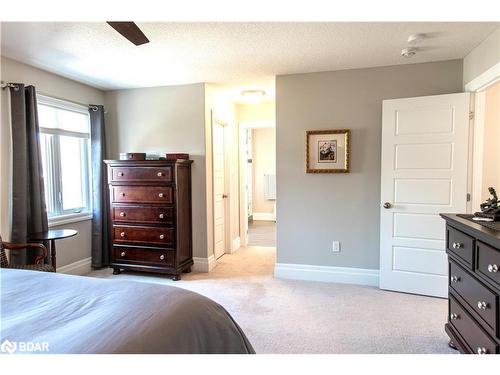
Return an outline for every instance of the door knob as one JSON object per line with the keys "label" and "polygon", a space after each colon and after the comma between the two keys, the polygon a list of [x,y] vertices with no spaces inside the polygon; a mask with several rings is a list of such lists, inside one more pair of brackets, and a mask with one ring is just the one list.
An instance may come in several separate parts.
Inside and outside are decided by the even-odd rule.
{"label": "door knob", "polygon": [[222,194],[222,198],[225,198],[223,199],[228,198],[228,195],[224,194]]}
{"label": "door knob", "polygon": [[392,208],[392,204],[388,202],[385,202],[383,205],[383,206],[385,209],[389,209]]}

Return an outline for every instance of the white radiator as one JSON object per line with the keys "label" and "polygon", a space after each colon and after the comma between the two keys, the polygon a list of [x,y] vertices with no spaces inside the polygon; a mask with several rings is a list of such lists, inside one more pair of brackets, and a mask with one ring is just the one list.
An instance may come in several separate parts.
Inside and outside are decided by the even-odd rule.
{"label": "white radiator", "polygon": [[274,174],[265,174],[264,177],[264,198],[267,200],[275,200],[276,198],[276,175]]}

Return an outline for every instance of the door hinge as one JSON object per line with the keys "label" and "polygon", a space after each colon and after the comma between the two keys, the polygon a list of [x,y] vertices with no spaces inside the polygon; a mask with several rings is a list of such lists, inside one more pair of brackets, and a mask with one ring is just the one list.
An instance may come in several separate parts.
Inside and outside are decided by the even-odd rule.
{"label": "door hinge", "polygon": [[466,198],[467,202],[470,202],[471,200],[471,194],[469,193],[468,192]]}
{"label": "door hinge", "polygon": [[472,120],[474,119],[474,113],[475,112],[471,111],[469,113],[469,119]]}

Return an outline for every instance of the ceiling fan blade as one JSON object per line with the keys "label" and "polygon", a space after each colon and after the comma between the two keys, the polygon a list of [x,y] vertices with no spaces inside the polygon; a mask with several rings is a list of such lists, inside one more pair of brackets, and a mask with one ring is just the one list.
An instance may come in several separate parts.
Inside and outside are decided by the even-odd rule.
{"label": "ceiling fan blade", "polygon": [[107,22],[110,26],[127,39],[131,42],[137,46],[142,44],[149,43],[148,39],[145,35],[140,29],[134,22]]}

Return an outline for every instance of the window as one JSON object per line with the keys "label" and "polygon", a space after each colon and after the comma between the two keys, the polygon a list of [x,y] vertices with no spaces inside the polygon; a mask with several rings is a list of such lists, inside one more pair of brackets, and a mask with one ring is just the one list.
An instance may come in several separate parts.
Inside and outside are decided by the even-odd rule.
{"label": "window", "polygon": [[41,154],[44,179],[45,195],[49,220],[53,222],[65,218],[88,216],[91,211],[90,186],[90,121],[87,107],[38,94],[38,112],[40,131]]}

